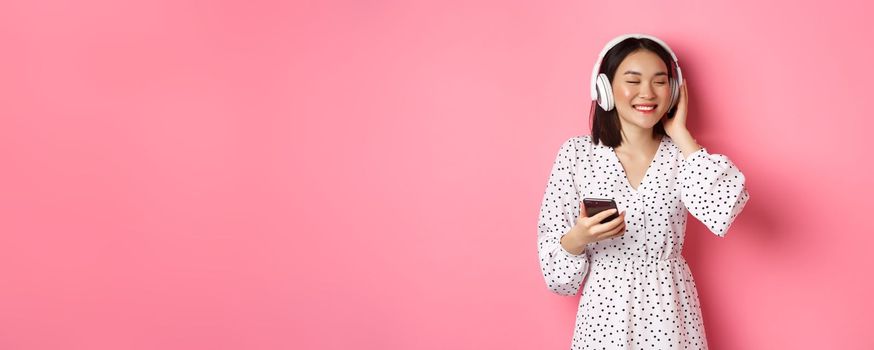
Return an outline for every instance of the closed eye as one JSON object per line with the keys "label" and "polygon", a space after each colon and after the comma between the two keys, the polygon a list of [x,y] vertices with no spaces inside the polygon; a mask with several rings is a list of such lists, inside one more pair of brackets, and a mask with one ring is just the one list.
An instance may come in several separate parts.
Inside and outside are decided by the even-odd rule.
{"label": "closed eye", "polygon": [[[635,84],[639,83],[641,82],[633,81],[626,81],[626,83]],[[656,84],[658,84],[663,85],[667,83],[663,82],[656,82]]]}

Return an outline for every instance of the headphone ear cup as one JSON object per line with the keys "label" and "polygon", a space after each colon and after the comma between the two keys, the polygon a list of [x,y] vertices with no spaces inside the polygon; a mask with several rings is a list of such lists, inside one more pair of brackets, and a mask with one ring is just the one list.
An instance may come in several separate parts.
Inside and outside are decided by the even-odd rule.
{"label": "headphone ear cup", "polygon": [[612,110],[614,106],[613,101],[613,97],[612,88],[608,78],[605,74],[601,73],[597,76],[596,83],[596,88],[598,96],[598,104],[604,111],[608,111]]}
{"label": "headphone ear cup", "polygon": [[672,78],[671,80],[670,78],[671,92],[671,102],[669,110],[674,108],[677,105],[679,97],[679,85],[676,79]]}

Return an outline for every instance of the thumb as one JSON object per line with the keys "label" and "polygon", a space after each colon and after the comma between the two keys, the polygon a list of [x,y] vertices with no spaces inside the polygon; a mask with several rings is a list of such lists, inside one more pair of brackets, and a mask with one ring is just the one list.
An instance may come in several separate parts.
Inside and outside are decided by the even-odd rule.
{"label": "thumb", "polygon": [[587,217],[585,207],[584,201],[583,203],[581,200],[580,205],[580,217]]}

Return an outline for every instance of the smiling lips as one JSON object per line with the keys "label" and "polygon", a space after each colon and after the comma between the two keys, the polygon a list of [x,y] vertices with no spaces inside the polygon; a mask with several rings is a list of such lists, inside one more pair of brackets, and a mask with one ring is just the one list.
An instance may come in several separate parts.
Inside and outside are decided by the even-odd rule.
{"label": "smiling lips", "polygon": [[654,112],[657,105],[655,104],[635,104],[637,105],[633,105],[634,109],[635,109],[640,112],[645,114],[649,114]]}

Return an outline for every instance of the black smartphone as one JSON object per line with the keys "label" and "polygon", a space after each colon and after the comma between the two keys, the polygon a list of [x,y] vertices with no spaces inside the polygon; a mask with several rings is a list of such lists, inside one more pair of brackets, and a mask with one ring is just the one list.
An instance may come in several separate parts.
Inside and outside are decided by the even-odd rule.
{"label": "black smartphone", "polygon": [[[617,209],[617,205],[613,199],[589,198],[584,198],[583,203],[585,207],[587,216],[591,217],[602,211],[612,209]],[[599,223],[605,223],[611,221],[619,216],[618,209],[617,212],[604,219]]]}

